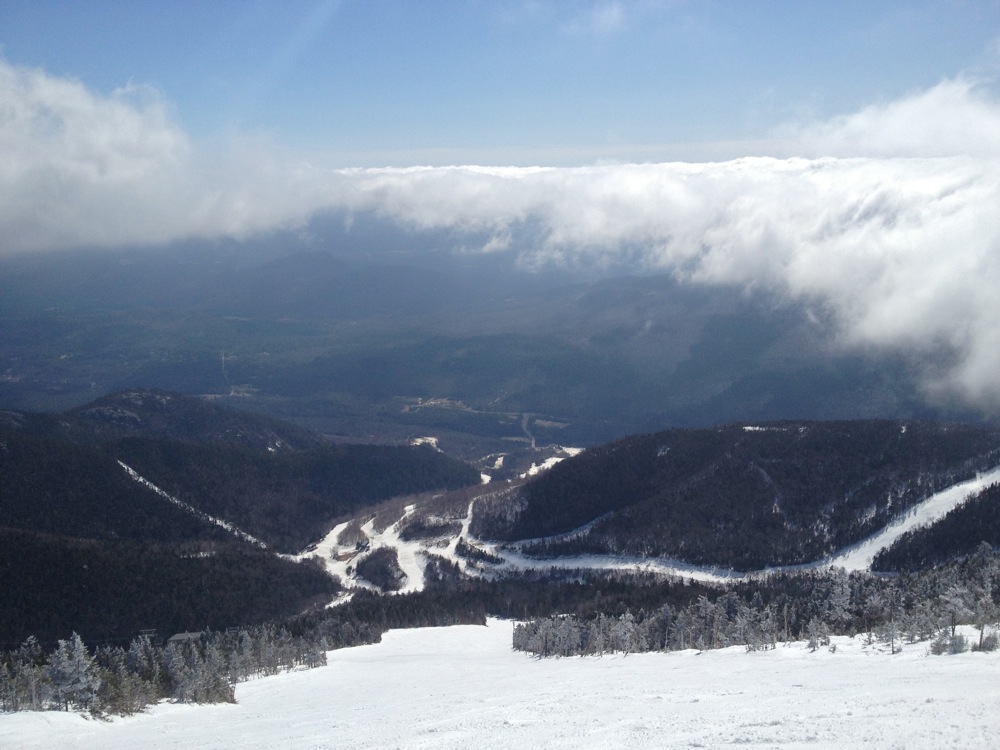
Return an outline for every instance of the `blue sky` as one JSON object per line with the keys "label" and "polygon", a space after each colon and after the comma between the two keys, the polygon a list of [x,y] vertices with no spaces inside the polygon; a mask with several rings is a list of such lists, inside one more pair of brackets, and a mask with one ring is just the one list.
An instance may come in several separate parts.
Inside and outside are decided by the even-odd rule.
{"label": "blue sky", "polygon": [[694,0],[520,0],[256,2],[0,2],[0,255],[107,247],[162,247],[191,238],[244,238],[283,229],[308,239],[314,216],[365,217],[432,236],[460,252],[504,253],[523,269],[581,267],[593,272],[669,273],[683,283],[724,285],[818,306],[835,323],[834,344],[859,351],[890,350],[923,367],[928,398],[959,399],[1000,412],[1000,85],[1000,2],[993,0],[770,2]]}
{"label": "blue sky", "polygon": [[0,3],[0,43],[3,57],[12,65],[42,68],[51,76],[75,78],[95,93],[106,95],[128,84],[153,87],[169,106],[173,120],[196,140],[242,136],[265,137],[286,147],[321,153],[338,166],[402,165],[415,163],[578,164],[597,161],[724,158],[768,151],[776,130],[788,122],[823,119],[925,89],[956,75],[994,76],[1000,63],[1000,2],[948,0],[921,2],[642,0],[509,0],[355,0],[212,2],[4,1]]}

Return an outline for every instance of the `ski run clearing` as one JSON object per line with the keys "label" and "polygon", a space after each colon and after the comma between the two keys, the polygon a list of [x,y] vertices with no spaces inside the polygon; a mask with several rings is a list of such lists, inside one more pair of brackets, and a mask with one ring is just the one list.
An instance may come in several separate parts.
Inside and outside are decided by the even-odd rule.
{"label": "ski run clearing", "polygon": [[[472,503],[462,525],[461,536],[505,561],[496,565],[482,566],[471,564],[456,553],[457,536],[448,540],[402,540],[397,533],[400,525],[414,510],[414,506],[408,506],[399,521],[381,532],[375,531],[371,520],[361,528],[370,541],[366,550],[386,546],[397,549],[401,569],[407,576],[401,592],[412,592],[423,588],[423,566],[429,553],[454,561],[469,575],[487,575],[493,570],[561,569],[565,570],[582,569],[648,572],[712,583],[722,583],[746,577],[777,572],[841,567],[850,572],[870,569],[873,557],[881,550],[888,547],[906,532],[938,520],[971,496],[1000,481],[1000,466],[932,495],[903,514],[877,534],[828,558],[808,564],[748,572],[690,565],[677,560],[658,558],[636,558],[589,555],[544,559],[522,556],[514,546],[493,545],[470,538],[468,531],[472,510]],[[369,586],[353,574],[353,568],[360,556],[353,545],[339,545],[337,540],[347,523],[337,526],[317,545],[305,551],[299,557],[319,556],[331,574],[338,575],[347,586]]]}
{"label": "ski run clearing", "polygon": [[747,653],[742,646],[718,650],[539,659],[511,650],[512,622],[492,620],[487,625],[389,631],[381,643],[329,652],[329,665],[237,685],[237,705],[160,704],[138,716],[102,720],[59,711],[0,715],[0,747],[24,750],[62,748],[85,750],[181,750],[189,748],[225,748],[231,750],[405,749],[642,748],[712,748],[738,746],[764,748],[994,748],[1000,731],[999,652],[928,656],[926,643],[906,645],[893,656],[884,645],[866,646],[864,637],[833,637],[831,648],[810,651],[802,641],[778,646],[775,650]]}

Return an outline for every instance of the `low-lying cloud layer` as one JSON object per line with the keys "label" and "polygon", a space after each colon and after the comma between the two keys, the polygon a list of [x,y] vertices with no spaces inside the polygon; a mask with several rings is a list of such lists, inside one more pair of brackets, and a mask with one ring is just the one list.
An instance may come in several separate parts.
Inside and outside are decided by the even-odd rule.
{"label": "low-lying cloud layer", "polygon": [[332,170],[309,166],[272,147],[251,141],[220,147],[193,143],[154,93],[129,88],[103,98],[77,83],[0,63],[0,252],[137,243],[157,244],[192,236],[246,236],[258,231],[300,225],[321,210],[371,212],[410,228],[456,231],[456,246],[481,237],[479,251],[517,253],[520,264],[668,271],[693,282],[760,288],[823,305],[834,316],[845,344],[903,349],[927,363],[927,388],[995,409],[1000,406],[1000,103],[986,88],[965,80],[946,81],[929,90],[823,123],[791,126],[778,135],[794,145],[798,158],[755,157],[720,163],[627,164],[571,168],[445,167]]}

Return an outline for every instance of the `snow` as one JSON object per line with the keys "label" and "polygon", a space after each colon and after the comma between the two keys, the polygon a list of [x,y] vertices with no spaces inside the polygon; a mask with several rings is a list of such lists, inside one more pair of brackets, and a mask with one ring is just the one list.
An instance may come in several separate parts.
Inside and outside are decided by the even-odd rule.
{"label": "snow", "polygon": [[[459,536],[504,560],[501,564],[486,566],[485,571],[574,570],[631,571],[678,577],[708,583],[725,583],[747,578],[781,572],[805,571],[841,567],[849,571],[869,570],[874,556],[909,530],[939,519],[972,495],[1000,480],[1000,466],[971,480],[956,484],[932,495],[903,514],[878,533],[827,558],[798,565],[777,567],[756,571],[739,571],[718,567],[698,566],[672,558],[600,555],[564,556],[546,559],[526,556],[516,549],[477,540],[469,533],[472,511],[471,502],[459,535],[449,540],[401,540],[398,535],[399,523],[415,509],[409,505],[400,520],[381,533],[375,532],[371,520],[361,528],[371,539],[370,549],[391,545],[397,549],[400,566],[408,576],[402,592],[419,591],[424,585],[422,566],[428,553],[443,557],[456,563],[469,575],[481,575],[482,571],[457,554],[456,547]],[[355,563],[353,546],[345,547],[336,544],[337,537],[346,524],[334,528],[322,542],[297,557],[301,558],[319,554],[331,574],[339,576],[347,587],[368,585],[346,572]],[[586,529],[586,525],[559,537],[570,537]]]}
{"label": "snow", "polygon": [[405,508],[403,515],[397,523],[389,527],[381,533],[374,532],[374,520],[361,528],[372,541],[372,548],[384,546],[394,547],[397,551],[398,563],[400,568],[407,577],[399,593],[409,593],[422,590],[424,586],[424,567],[426,563],[426,557],[422,545],[400,539],[398,532],[401,522],[414,512],[416,506],[410,505]]}
{"label": "snow", "polygon": [[[482,543],[478,544],[506,561],[502,566],[507,569],[570,570],[581,569],[647,572],[680,577],[707,583],[725,583],[740,579],[775,573],[813,570],[841,567],[849,571],[870,570],[873,558],[879,551],[888,547],[905,533],[917,527],[938,520],[971,496],[1000,481],[1000,466],[988,472],[978,474],[974,479],[959,483],[934,494],[916,505],[873,536],[828,558],[798,565],[769,568],[765,570],[742,572],[722,568],[691,565],[675,559],[666,558],[590,555],[566,556],[549,559],[532,558],[513,550]],[[580,530],[576,530],[563,536],[571,536]]]}
{"label": "snow", "polygon": [[429,445],[436,450],[440,451],[438,438],[434,436],[424,436],[420,437],[417,437],[410,440],[410,445],[412,446]]}
{"label": "snow", "polygon": [[497,750],[530,747],[583,749],[746,746],[777,748],[993,748],[1000,726],[996,708],[1000,703],[1000,653],[926,656],[926,644],[905,645],[902,653],[890,656],[885,647],[865,647],[863,638],[834,637],[835,650],[811,651],[801,642],[749,654],[741,647],[699,653],[694,651],[541,660],[510,650],[512,623],[493,620],[487,625],[388,632],[380,644],[329,652],[329,666],[237,685],[237,705],[198,706],[162,704],[141,715],[102,721],[62,712],[0,714],[0,747],[36,750],[60,747],[82,750],[182,750],[189,748],[340,750],[492,747]]}
{"label": "snow", "polygon": [[904,534],[920,526],[929,524],[941,519],[949,512],[971,496],[980,492],[992,484],[1000,482],[1000,466],[988,472],[979,474],[974,479],[959,483],[935,494],[913,507],[910,511],[895,519],[882,530],[864,541],[847,549],[825,562],[825,564],[844,568],[849,571],[870,569],[873,559],[878,552],[890,546]]}
{"label": "snow", "polygon": [[554,456],[547,459],[540,464],[532,463],[529,469],[518,476],[523,479],[533,476],[535,476],[557,464],[564,459],[564,457]]}
{"label": "snow", "polygon": [[171,495],[138,473],[119,459],[118,464],[122,467],[131,479],[151,490],[159,496],[182,510],[198,518],[220,527],[237,537],[243,540],[263,549],[267,549],[267,545],[263,541],[240,529],[229,522],[201,511]]}
{"label": "snow", "polygon": [[720,583],[731,582],[744,578],[745,574],[721,568],[692,565],[672,558],[647,558],[635,556],[588,555],[562,556],[555,558],[540,558],[530,557],[517,551],[477,541],[478,546],[493,554],[503,558],[504,563],[495,567],[499,570],[561,570],[565,571],[584,570],[652,573],[667,576],[674,576],[707,583]]}
{"label": "snow", "polygon": [[359,552],[354,545],[339,545],[337,540],[342,530],[347,526],[347,522],[336,525],[318,544],[308,548],[294,558],[301,559],[319,556],[330,575],[338,576],[346,587],[374,588],[354,574],[354,568],[366,551],[386,547],[396,548],[399,567],[407,577],[399,593],[407,593],[422,590],[424,583],[423,571],[428,550],[420,541],[406,541],[400,538],[398,533],[403,521],[415,510],[416,505],[407,505],[401,518],[381,532],[375,530],[375,518],[369,519],[360,529],[368,538],[369,542],[364,552]]}
{"label": "snow", "polygon": [[522,479],[537,475],[549,469],[569,457],[573,457],[580,454],[583,450],[582,448],[561,446],[551,446],[557,451],[556,455],[551,456],[539,464],[533,462],[527,471],[518,475]]}

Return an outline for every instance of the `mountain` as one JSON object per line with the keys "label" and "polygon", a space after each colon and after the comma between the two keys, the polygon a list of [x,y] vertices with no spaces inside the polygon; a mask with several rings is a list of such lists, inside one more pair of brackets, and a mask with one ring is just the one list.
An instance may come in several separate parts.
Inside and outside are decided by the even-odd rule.
{"label": "mountain", "polygon": [[[177,613],[170,592],[229,589],[219,603],[264,594],[251,619],[293,614],[345,588],[411,592],[438,583],[458,600],[471,582],[504,590],[494,600],[525,601],[531,575],[582,563],[606,572],[621,560],[675,573],[682,568],[712,584],[734,572],[776,565],[815,564],[874,533],[945,486],[997,465],[995,430],[976,412],[928,398],[915,363],[899,353],[847,347],[828,309],[767,290],[703,286],[665,274],[520,268],[511,253],[465,253],[448,233],[392,231],[361,216],[349,231],[342,216],[243,242],[193,240],[166,248],[128,248],[0,257],[0,410],[0,501],[5,537],[3,560],[16,616],[37,611],[32,627],[55,638],[96,611],[103,577],[118,591],[150,590],[169,627],[229,626],[240,608],[211,610],[211,595]],[[960,516],[956,544],[916,534],[888,567],[907,568],[966,553],[982,510]],[[37,599],[58,573],[37,574],[42,557],[55,561],[74,614],[58,619]],[[110,638],[157,618],[137,615],[105,624],[88,619],[88,633]],[[249,565],[295,593],[281,600],[274,587],[236,574]],[[302,566],[281,555],[318,558],[319,567]]]}
{"label": "mountain", "polygon": [[327,603],[339,585],[314,564],[297,563],[276,554],[295,552],[323,535],[338,517],[396,495],[479,483],[479,472],[428,447],[335,444],[303,429],[269,418],[226,409],[207,401],[165,392],[130,390],[57,415],[7,411],[0,414],[0,561],[7,605],[0,621],[0,639],[11,644],[32,633],[41,638],[65,637],[71,627],[93,638],[132,637],[139,628],[183,629],[227,626],[291,616],[318,602]]}
{"label": "mountain", "polygon": [[18,410],[65,411],[122,390],[149,388],[216,397],[237,408],[271,414],[350,442],[403,442],[410,437],[432,435],[446,451],[472,463],[504,451],[512,462],[530,463],[527,443],[591,446],[629,435],[673,426],[702,427],[739,420],[896,418],[965,419],[980,415],[927,401],[911,363],[903,357],[843,347],[825,311],[769,294],[683,284],[665,274],[589,276],[566,269],[528,270],[516,266],[508,255],[458,253],[449,236],[346,232],[316,225],[309,238],[283,233],[242,244],[196,242],[170,247],[0,258],[0,406]]}
{"label": "mountain", "polygon": [[708,430],[674,430],[630,438],[587,451],[528,483],[494,513],[485,507],[473,526],[481,537],[501,541],[542,540],[521,547],[543,555],[593,554],[670,557],[694,564],[746,570],[811,562],[864,539],[936,491],[1000,465],[1000,431],[994,428],[955,424],[863,420],[848,422],[788,422],[720,427]]}
{"label": "mountain", "polygon": [[[673,430],[629,438],[546,462],[553,465],[517,479],[397,499],[366,509],[334,526],[322,541],[306,551],[350,589],[413,594],[424,591],[463,592],[491,613],[524,617],[542,601],[558,614],[551,581],[581,588],[562,602],[567,607],[578,607],[578,597],[595,600],[621,614],[626,600],[647,608],[652,600],[697,598],[693,580],[710,587],[750,585],[763,571],[790,595],[812,599],[810,577],[833,568],[863,577],[874,571],[921,570],[982,554],[981,546],[1000,547],[996,500],[1000,477],[1000,430],[994,427],[884,420],[840,422],[786,422],[733,425],[703,430]],[[795,617],[803,628],[809,619],[802,611]],[[636,592],[663,586],[655,596]],[[687,580],[683,593],[670,581]]]}
{"label": "mountain", "polygon": [[[270,418],[234,411],[199,399],[156,391],[130,390],[58,415],[5,413],[3,454],[4,518],[15,519],[18,528],[92,537],[112,536],[162,541],[219,536],[218,527],[192,512],[226,520],[280,551],[295,552],[323,534],[336,517],[395,495],[479,482],[476,471],[428,447],[335,444],[303,429]],[[156,495],[125,472],[122,464],[192,509],[185,511],[177,504],[136,500]]]}
{"label": "mountain", "polygon": [[882,571],[913,571],[944,563],[951,559],[973,554],[983,542],[991,549],[1000,549],[1000,484],[993,484],[949,512],[935,524],[923,525],[904,534],[890,546],[875,556],[873,563],[874,569]]}

